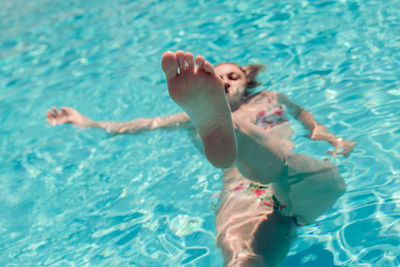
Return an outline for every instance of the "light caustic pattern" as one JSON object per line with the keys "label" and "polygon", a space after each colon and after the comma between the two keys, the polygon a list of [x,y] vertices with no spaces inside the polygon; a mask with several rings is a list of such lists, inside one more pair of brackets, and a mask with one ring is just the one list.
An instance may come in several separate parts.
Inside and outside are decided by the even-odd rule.
{"label": "light caustic pattern", "polygon": [[[169,115],[181,111],[169,98],[159,60],[164,51],[182,49],[206,56],[213,63],[232,61],[242,64],[263,63],[269,68],[259,76],[263,89],[279,90],[314,114],[315,118],[337,135],[358,142],[350,158],[330,159],[338,165],[347,183],[347,192],[330,211],[319,219],[317,224],[299,229],[299,237],[282,266],[395,266],[400,264],[399,193],[400,159],[400,57],[400,2],[372,0],[304,1],[126,1],[41,1],[4,0],[0,8],[0,206],[0,266],[85,266],[178,266],[222,266],[222,257],[215,245],[214,209],[222,183],[221,172],[210,166],[184,131],[160,131],[135,135],[110,136],[99,130],[82,130],[68,125],[51,128],[45,125],[45,111],[52,106],[71,106],[97,120],[129,120],[133,118]],[[296,150],[322,159],[327,157],[328,143],[310,141],[298,123],[294,122]]]}

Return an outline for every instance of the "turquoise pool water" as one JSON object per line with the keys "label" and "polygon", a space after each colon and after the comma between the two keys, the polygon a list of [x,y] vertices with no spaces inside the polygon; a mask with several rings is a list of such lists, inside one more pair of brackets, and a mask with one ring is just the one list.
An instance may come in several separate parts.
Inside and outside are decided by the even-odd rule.
{"label": "turquoise pool water", "polygon": [[[163,130],[135,135],[110,136],[100,130],[83,130],[69,125],[50,127],[46,125],[45,111],[52,106],[71,106],[97,120],[129,120],[133,118],[175,114],[181,111],[169,98],[160,65],[160,57],[164,51],[182,49],[206,56],[212,63],[234,61],[240,64],[259,63],[268,65],[268,70],[259,76],[262,87],[286,93],[338,136],[356,141],[358,145],[350,158],[330,159],[340,166],[349,190],[317,224],[299,229],[299,237],[282,266],[398,266],[400,262],[400,73],[400,2],[395,0],[285,1],[160,1],[103,1],[3,0],[0,11],[0,266],[222,266],[221,252],[215,246],[214,206],[221,186],[221,171],[214,169],[193,145],[186,132]],[[303,136],[307,133],[294,121],[296,151],[324,159],[330,146],[322,142],[313,142]]]}

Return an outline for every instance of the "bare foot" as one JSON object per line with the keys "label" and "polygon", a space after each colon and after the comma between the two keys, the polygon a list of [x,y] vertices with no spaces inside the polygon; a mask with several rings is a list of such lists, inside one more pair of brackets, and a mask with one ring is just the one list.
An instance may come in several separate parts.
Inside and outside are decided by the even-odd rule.
{"label": "bare foot", "polygon": [[223,81],[215,74],[213,66],[201,56],[197,56],[196,61],[197,67],[196,69],[193,54],[180,51],[174,52],[165,52],[162,57],[162,68],[165,74],[167,80],[169,93],[171,97],[190,117],[202,139],[205,154],[210,163],[219,168],[227,168],[233,165],[236,155],[236,144],[230,108],[227,100],[225,94]]}

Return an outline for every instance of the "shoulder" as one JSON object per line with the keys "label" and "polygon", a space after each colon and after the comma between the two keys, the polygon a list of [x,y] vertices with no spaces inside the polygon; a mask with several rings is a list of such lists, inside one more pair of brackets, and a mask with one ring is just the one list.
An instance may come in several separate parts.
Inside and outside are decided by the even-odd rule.
{"label": "shoulder", "polygon": [[280,103],[281,103],[288,106],[292,106],[297,105],[292,101],[291,101],[287,95],[282,93],[277,93],[277,98],[279,102]]}
{"label": "shoulder", "polygon": [[286,106],[289,110],[292,115],[296,117],[302,112],[303,108],[289,99],[289,97],[285,94],[279,93],[277,94],[278,102]]}

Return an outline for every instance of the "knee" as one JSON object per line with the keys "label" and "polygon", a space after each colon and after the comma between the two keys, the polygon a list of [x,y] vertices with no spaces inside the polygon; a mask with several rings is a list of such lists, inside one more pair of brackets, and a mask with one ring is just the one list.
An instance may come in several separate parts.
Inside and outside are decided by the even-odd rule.
{"label": "knee", "polygon": [[335,190],[337,193],[339,197],[343,195],[346,191],[347,190],[346,187],[347,187],[345,182],[343,178],[341,176],[337,181],[335,186]]}
{"label": "knee", "polygon": [[245,162],[238,160],[236,160],[235,164],[240,173],[245,177],[250,180],[256,182],[264,184],[271,183],[275,180],[280,176],[284,169],[284,162],[278,162],[272,166],[264,163],[264,162],[257,164],[255,160],[249,162]]}
{"label": "knee", "polygon": [[337,166],[335,166],[330,170],[334,173],[330,175],[327,175],[332,177],[331,188],[332,192],[337,193],[335,194],[339,197],[343,195],[346,191],[346,184],[343,177],[340,175],[339,170]]}

